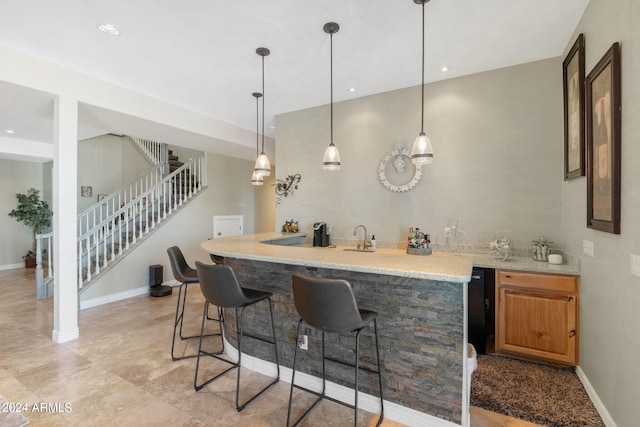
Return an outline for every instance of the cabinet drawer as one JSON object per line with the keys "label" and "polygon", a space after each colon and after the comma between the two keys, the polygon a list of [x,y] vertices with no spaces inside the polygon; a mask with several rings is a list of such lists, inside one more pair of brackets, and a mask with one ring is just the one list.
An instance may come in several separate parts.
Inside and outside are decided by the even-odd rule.
{"label": "cabinet drawer", "polygon": [[577,276],[565,275],[530,273],[518,271],[512,271],[498,270],[497,274],[498,283],[502,286],[515,286],[519,288],[526,288],[562,292],[577,293],[577,285],[578,283]]}

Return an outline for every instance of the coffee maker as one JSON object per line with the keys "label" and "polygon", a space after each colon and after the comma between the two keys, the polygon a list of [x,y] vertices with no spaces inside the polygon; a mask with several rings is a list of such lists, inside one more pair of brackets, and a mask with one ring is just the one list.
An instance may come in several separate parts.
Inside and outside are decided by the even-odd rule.
{"label": "coffee maker", "polygon": [[330,227],[326,223],[322,222],[316,222],[313,227],[314,232],[313,237],[313,246],[316,247],[316,246],[321,247],[326,247],[330,245],[330,237],[328,228]]}

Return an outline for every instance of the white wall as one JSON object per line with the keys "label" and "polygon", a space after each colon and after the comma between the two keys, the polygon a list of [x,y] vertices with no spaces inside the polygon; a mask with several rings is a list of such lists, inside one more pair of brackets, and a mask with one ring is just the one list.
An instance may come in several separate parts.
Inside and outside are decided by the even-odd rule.
{"label": "white wall", "polygon": [[341,154],[342,168],[339,172],[324,172],[321,166],[323,153],[329,141],[329,107],[325,106],[277,116],[277,159],[279,180],[292,173],[302,174],[300,187],[291,198],[283,199],[276,212],[276,226],[291,218],[300,221],[302,230],[310,231],[313,223],[322,220],[333,224],[334,237],[350,239],[356,224],[365,224],[378,241],[403,241],[410,226],[417,226],[442,242],[442,229],[459,219],[461,227],[470,232],[509,232],[518,246],[529,247],[531,240],[543,235],[554,241],[560,240],[560,218],[563,142],[561,60],[557,58],[426,85],[425,91],[426,105],[425,131],[433,143],[435,158],[433,164],[424,166],[422,178],[415,188],[405,193],[393,193],[382,186],[377,176],[378,162],[400,142],[409,150],[420,129],[420,86],[409,88],[334,104],[334,140]]}
{"label": "white wall", "polygon": [[[580,366],[618,426],[638,425],[637,405],[640,400],[640,365],[637,358],[640,353],[640,332],[637,315],[640,298],[640,278],[630,274],[630,253],[640,254],[640,222],[637,215],[640,209],[640,78],[640,5],[636,0],[591,0],[579,25],[564,51],[565,56],[579,33],[585,34],[586,68],[587,75],[614,42],[620,42],[622,70],[622,136],[621,235],[615,235],[586,228],[586,178],[575,179],[562,184],[562,243],[573,253],[581,257],[582,273],[580,286],[581,310]],[[594,258],[582,255],[582,240],[594,241]]]}
{"label": "white wall", "polygon": [[14,268],[18,265],[25,266],[22,257],[29,250],[33,249],[33,232],[23,224],[8,216],[9,212],[17,206],[16,193],[25,193],[31,188],[39,189],[41,198],[43,193],[43,184],[42,163],[0,159],[0,206],[3,210],[0,214],[0,228],[2,236],[0,240],[0,268]]}
{"label": "white wall", "polygon": [[[123,178],[122,153],[123,147],[122,138],[109,135],[78,141],[78,176],[77,203],[78,213],[82,212],[97,202],[98,194],[108,195],[123,185]],[[83,197],[81,194],[81,186],[92,186],[92,197]]]}

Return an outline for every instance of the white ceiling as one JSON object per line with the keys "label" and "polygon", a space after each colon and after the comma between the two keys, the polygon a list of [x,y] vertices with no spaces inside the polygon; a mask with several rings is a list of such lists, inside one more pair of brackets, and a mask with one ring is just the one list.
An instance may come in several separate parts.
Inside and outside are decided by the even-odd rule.
{"label": "white ceiling", "polygon": [[[274,115],[329,103],[329,36],[321,29],[327,21],[340,23],[340,31],[334,35],[334,100],[339,101],[420,84],[421,50],[421,7],[412,0],[211,0],[160,1],[156,0],[1,0],[0,5],[0,45],[22,52],[216,118],[233,125],[255,131],[255,100],[250,93],[261,90],[261,59],[254,50],[263,45],[272,51],[265,59],[265,125],[274,125]],[[426,4],[426,82],[437,81],[562,55],[589,0],[433,0]],[[0,133],[11,127],[17,132],[10,137],[50,142],[52,125],[42,125],[42,120],[51,119],[51,96],[0,82]],[[121,36],[111,37],[96,30],[99,23],[108,23],[120,28]],[[104,120],[102,131],[120,133],[117,124]],[[92,128],[84,133],[90,135],[101,131]],[[267,134],[274,137],[276,131],[267,128]],[[450,70],[445,73],[439,71],[444,65]]]}

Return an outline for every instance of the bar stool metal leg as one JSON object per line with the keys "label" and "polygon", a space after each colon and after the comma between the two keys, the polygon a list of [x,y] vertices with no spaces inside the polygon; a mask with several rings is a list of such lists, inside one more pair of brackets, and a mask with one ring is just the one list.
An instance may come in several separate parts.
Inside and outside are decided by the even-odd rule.
{"label": "bar stool metal leg", "polygon": [[[211,382],[228,372],[236,367],[234,362],[229,361],[219,356],[222,352],[218,353],[218,352],[213,353],[207,352],[202,350],[202,343],[205,336],[204,331],[205,326],[208,315],[208,311],[210,304],[205,300],[203,311],[203,315],[201,327],[201,333],[199,337],[199,343],[197,357],[195,374],[194,379],[194,387],[196,391],[198,391]],[[220,360],[231,364],[232,366],[201,384],[198,385],[197,382],[198,375],[200,362],[200,355],[203,354],[216,358]],[[222,322],[221,324],[221,332],[222,330]],[[218,308],[220,314],[221,310]],[[223,346],[224,349],[224,343]]]}
{"label": "bar stool metal leg", "polygon": [[383,395],[382,372],[380,359],[379,344],[378,332],[377,323],[377,319],[374,318],[373,322],[374,326],[375,346],[376,352],[377,368],[378,376],[379,390],[381,410],[379,418],[376,426],[380,426],[384,418],[384,400]]}
{"label": "bar stool metal leg", "polygon": [[[183,335],[183,331],[184,315],[187,297],[188,286],[191,284],[184,281],[179,287],[178,299],[176,307],[176,312],[175,316],[172,341],[171,356],[173,361],[196,357],[198,354],[194,354],[183,356],[175,356],[175,350],[176,336],[177,334],[182,341],[189,339],[199,338],[201,334],[186,336]],[[222,327],[223,321],[220,308],[218,311],[218,318],[209,317],[207,313],[207,320],[213,320],[219,322],[221,332],[217,333],[206,334],[205,337],[212,336],[221,336],[222,349],[220,353],[224,352],[224,342],[222,334]]]}
{"label": "bar stool metal leg", "polygon": [[[277,343],[275,335],[275,327],[273,315],[272,303],[270,298],[266,298],[269,305],[271,324],[272,337],[270,340],[244,331],[244,311],[248,306],[239,307],[235,307],[234,311],[236,323],[236,337],[238,344],[238,361],[234,362],[221,357],[219,353],[211,353],[202,350],[202,342],[204,331],[205,321],[208,315],[208,304],[206,301],[203,316],[200,340],[197,357],[196,368],[194,379],[194,387],[197,392],[205,386],[233,369],[237,368],[236,389],[235,405],[238,412],[241,412],[245,407],[268,389],[279,381],[280,375],[279,360],[277,348]],[[271,382],[243,403],[240,403],[239,398],[242,359],[243,339],[246,336],[271,344],[273,344],[277,370],[277,375]],[[227,363],[231,365],[229,368],[200,384],[197,383],[201,355],[205,355],[210,356]]]}
{"label": "bar stool metal leg", "polygon": [[[363,328],[356,331],[355,363],[353,365],[339,360],[325,356],[325,332],[322,331],[321,355],[322,363],[322,392],[317,392],[295,384],[295,377],[298,352],[298,346],[296,343],[294,350],[294,356],[287,417],[287,427],[291,426],[291,410],[293,397],[293,391],[294,387],[314,395],[319,396],[292,425],[293,426],[298,426],[321,400],[326,399],[354,409],[354,426],[357,426],[358,416],[359,373],[361,369],[378,375],[378,383],[379,387],[381,411],[377,421],[376,426],[380,426],[384,418],[384,412],[383,393],[380,358],[377,328],[377,320],[373,319],[376,352],[377,370],[360,367],[359,362],[359,338]],[[354,406],[335,399],[326,395],[326,359],[335,362],[348,366],[355,367],[355,393]],[[300,329],[303,319],[299,319],[296,331],[296,342],[297,344],[300,333]]]}
{"label": "bar stool metal leg", "polygon": [[241,308],[240,317],[240,321],[238,324],[238,318],[237,307],[236,310],[236,325],[241,325],[237,328],[238,344],[239,350],[237,379],[236,396],[236,408],[238,412],[242,411],[245,407],[268,389],[279,381],[280,374],[279,361],[277,349],[277,343],[275,337],[275,328],[271,298],[267,298],[270,314],[272,334],[272,340],[268,340],[253,334],[245,334],[248,336],[261,341],[271,344],[273,344],[277,370],[277,376],[267,385],[242,404],[239,403],[240,378],[241,372],[242,340],[244,334],[244,311],[245,307]]}

